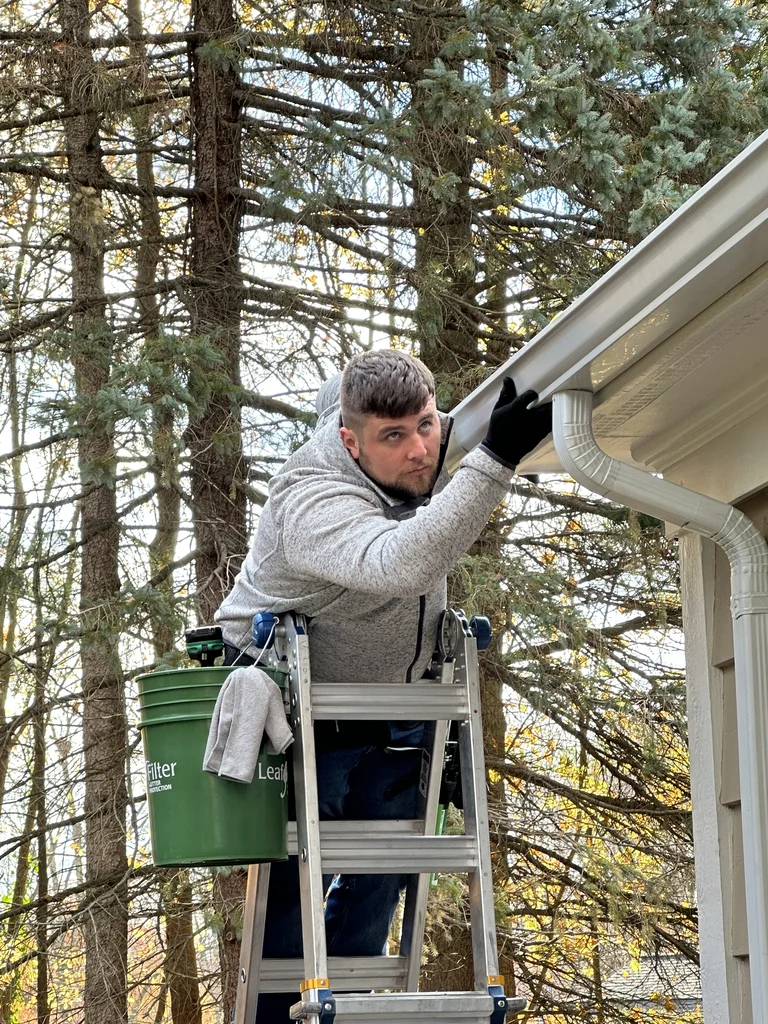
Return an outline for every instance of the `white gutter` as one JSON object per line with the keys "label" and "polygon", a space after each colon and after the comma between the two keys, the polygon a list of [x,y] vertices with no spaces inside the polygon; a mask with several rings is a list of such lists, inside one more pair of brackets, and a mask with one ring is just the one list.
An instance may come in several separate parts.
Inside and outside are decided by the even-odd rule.
{"label": "white gutter", "polygon": [[637,469],[609,456],[597,446],[591,427],[593,396],[589,391],[565,390],[554,395],[554,442],[563,467],[578,482],[609,499],[709,537],[723,548],[730,562],[742,818],[752,1009],[754,1024],[768,1023],[768,878],[762,869],[768,862],[768,545],[750,519],[732,506]]}
{"label": "white gutter", "polygon": [[575,302],[467,397],[453,412],[454,426],[446,466],[452,472],[464,454],[481,442],[504,376],[512,375],[520,391],[534,388],[544,399],[565,388],[599,387],[714,301],[768,260],[768,130],[660,225]]}

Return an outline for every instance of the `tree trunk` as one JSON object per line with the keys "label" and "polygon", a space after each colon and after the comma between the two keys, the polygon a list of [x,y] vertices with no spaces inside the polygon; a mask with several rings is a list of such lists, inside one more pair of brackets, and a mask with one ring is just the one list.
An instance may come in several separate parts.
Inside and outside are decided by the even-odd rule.
{"label": "tree trunk", "polygon": [[[162,604],[153,600],[150,606],[151,637],[155,659],[160,660],[174,649],[179,625],[173,604],[174,584],[172,572],[162,573],[174,560],[180,520],[179,453],[175,438],[173,409],[161,401],[164,394],[163,380],[174,372],[173,361],[167,357],[162,338],[157,296],[146,290],[155,283],[162,235],[160,211],[154,188],[151,115],[147,107],[136,107],[131,113],[136,143],[136,182],[144,191],[139,200],[140,229],[141,237],[137,257],[136,287],[140,294],[137,305],[145,359],[160,367],[163,375],[158,382],[153,375],[149,395],[152,412],[152,467],[157,503],[156,532],[148,547],[150,575],[162,577],[156,588],[165,600]],[[192,897],[188,871],[158,870],[166,929],[165,984],[170,995],[172,1024],[203,1024],[192,915]],[[142,92],[149,77],[146,47],[141,41],[143,25],[141,0],[127,0],[128,32],[132,39],[131,50],[138,76],[137,89]]]}
{"label": "tree trunk", "polygon": [[[154,578],[173,562],[180,524],[179,452],[175,442],[173,409],[163,402],[163,377],[174,373],[174,366],[165,353],[156,294],[147,291],[137,299],[140,328],[144,343],[144,357],[162,369],[164,375],[158,383],[153,376],[149,394],[152,411],[152,466],[157,502],[156,534],[148,547],[150,575]],[[166,952],[164,968],[173,1024],[203,1024],[192,915],[192,897],[188,871],[158,871],[166,923]],[[136,142],[136,182],[144,191],[139,200],[141,239],[137,256],[136,287],[140,292],[155,284],[162,232],[158,201],[152,190],[155,184],[152,153],[151,117],[147,107],[136,107],[131,114]],[[154,600],[150,608],[151,636],[155,659],[160,660],[175,648],[178,621],[173,606],[173,573],[165,573],[156,587],[166,601],[161,606]],[[140,40],[143,29],[141,0],[127,0],[128,32],[133,39],[131,51],[140,80],[137,84],[142,91],[149,76],[146,47]]]}
{"label": "tree trunk", "polygon": [[213,902],[220,922],[218,940],[221,971],[222,1005],[222,1021],[227,1024],[232,1020],[237,991],[241,936],[242,913],[245,895],[247,876],[244,871],[237,868],[215,872],[213,884]]}
{"label": "tree trunk", "polygon": [[166,955],[165,970],[171,1004],[171,1017],[173,1024],[202,1024],[202,1016],[193,928],[193,900],[188,871],[170,869],[162,873],[166,882],[163,888],[163,905],[166,921]]}
{"label": "tree trunk", "polygon": [[[19,847],[13,888],[10,904],[11,909],[21,908],[27,899],[27,889],[29,877],[31,841],[24,837]],[[15,1018],[15,1003],[20,989],[21,972],[17,970],[7,975],[0,990],[0,1024],[6,1024]],[[30,789],[29,800],[22,835],[28,837],[34,828],[36,812],[36,790],[34,777]],[[9,946],[18,938],[24,923],[24,918],[21,913],[8,919],[6,934]]]}
{"label": "tree trunk", "polygon": [[[140,241],[137,256],[136,287],[140,294],[136,301],[145,360],[160,368],[162,375],[159,380],[153,375],[149,384],[152,419],[152,466],[157,504],[156,533],[148,548],[150,574],[153,578],[164,571],[174,560],[180,520],[179,451],[174,435],[174,411],[163,400],[166,393],[165,380],[175,372],[173,357],[168,355],[163,342],[157,296],[149,290],[155,283],[162,238],[161,216],[157,197],[154,193],[155,180],[153,164],[151,115],[147,107],[138,106],[131,112],[136,144],[136,184],[144,190],[139,199]],[[173,604],[173,573],[165,573],[156,587],[166,601],[161,607],[154,600],[150,606],[151,632],[155,658],[160,659],[174,649],[179,625]],[[141,0],[127,0],[128,34],[133,40],[131,50],[137,76],[136,88],[140,93],[146,89],[150,74],[145,44],[140,41],[143,29]]]}
{"label": "tree trunk", "polygon": [[[234,37],[238,27],[232,0],[192,0],[193,30],[214,41],[192,49],[191,113],[194,145],[195,195],[192,204],[191,270],[198,283],[188,299],[194,339],[207,366],[192,367],[189,384],[198,406],[191,410],[186,439],[191,458],[191,496],[198,555],[195,562],[199,622],[209,623],[236,575],[247,546],[245,498],[241,487],[242,449],[240,406],[232,391],[240,385],[240,320],[243,297],[239,252],[243,203],[236,193],[241,181],[241,107],[237,92],[239,81]],[[231,915],[238,913],[245,896],[245,872],[238,871],[214,878],[213,900],[223,924],[218,936],[221,973],[222,1020],[227,1024],[231,1019],[238,983],[240,940]]]}
{"label": "tree trunk", "polygon": [[[509,329],[507,316],[508,294],[507,282],[516,263],[516,255],[508,239],[489,232],[484,239],[485,278],[488,287],[485,292],[484,311],[490,330],[487,342],[488,359],[494,364],[501,364],[509,358],[512,339]],[[499,56],[504,40],[495,33],[489,35],[486,49],[490,88],[494,96],[506,96],[509,76],[507,62]],[[501,124],[505,114],[503,104],[496,104],[492,110],[494,120]],[[503,165],[498,171],[503,174]]]}
{"label": "tree trunk", "polygon": [[[472,204],[467,185],[473,167],[465,112],[457,116],[442,115],[424,82],[439,56],[448,70],[463,76],[462,62],[441,57],[441,50],[451,30],[451,14],[462,15],[459,0],[431,0],[431,15],[420,20],[412,42],[416,68],[411,81],[411,110],[416,133],[413,148],[414,207],[425,227],[415,236],[415,264],[417,287],[417,322],[421,358],[442,381],[477,365],[481,356],[478,344],[479,322],[475,285],[477,278],[472,222]],[[425,986],[452,989],[473,988],[471,938],[465,919],[460,914],[430,934],[438,955],[424,968]],[[480,682],[482,699],[485,755],[488,764],[503,762],[506,731],[500,677],[490,651],[481,664]],[[488,526],[471,553],[499,548],[502,539]],[[489,787],[491,821],[504,799],[504,784],[498,777]],[[503,845],[499,850],[497,831],[492,825],[494,873],[506,879],[503,860]],[[449,593],[450,606],[468,606],[466,593]],[[493,609],[483,608],[476,611],[493,617]],[[497,303],[504,290],[497,288]]]}
{"label": "tree trunk", "polygon": [[31,807],[34,811],[37,833],[37,898],[40,904],[37,914],[36,930],[37,952],[37,972],[36,995],[37,1024],[50,1024],[51,1015],[50,1006],[48,950],[48,924],[49,912],[47,902],[49,895],[48,864],[48,827],[46,787],[47,716],[45,712],[46,687],[54,657],[55,645],[50,651],[46,660],[43,645],[43,636],[40,627],[44,621],[44,612],[41,597],[42,589],[39,566],[34,570],[34,590],[38,628],[35,635],[35,705],[36,713],[33,720],[34,756]]}
{"label": "tree trunk", "polygon": [[[448,374],[475,364],[478,356],[478,320],[474,295],[476,272],[472,234],[472,207],[467,184],[473,163],[464,116],[456,117],[437,113],[428,89],[422,84],[440,53],[450,30],[449,14],[461,15],[462,6],[459,0],[432,0],[429,6],[430,13],[417,20],[412,42],[414,72],[411,77],[411,108],[415,134],[413,145],[413,207],[419,223],[427,224],[415,237],[415,276],[418,291],[416,315],[421,357],[437,374]],[[447,69],[462,73],[461,61],[444,61]]]}
{"label": "tree trunk", "polygon": [[[84,919],[86,961],[84,1003],[85,1024],[119,1024],[127,1019],[126,975],[127,953],[127,870],[125,817],[127,800],[125,778],[126,730],[122,672],[118,654],[119,612],[115,607],[120,587],[118,571],[119,524],[116,510],[114,428],[112,417],[99,406],[98,395],[108,382],[112,361],[112,335],[105,316],[103,277],[104,212],[98,184],[102,175],[98,114],[90,112],[65,119],[64,127],[69,177],[69,222],[73,304],[71,352],[79,410],[78,460],[81,483],[85,493],[81,501],[81,581],[80,604],[86,835],[86,880],[90,885],[90,905]],[[71,109],[99,110],[100,103],[95,86],[96,71],[89,42],[90,17],[88,0],[61,0],[60,15],[64,45],[60,55],[64,100]]]}
{"label": "tree trunk", "polygon": [[[17,456],[10,461],[13,481],[13,505],[8,526],[7,541],[1,573],[4,581],[11,581],[23,539],[25,526],[29,515],[23,477],[22,456]],[[14,740],[7,722],[6,708],[14,659],[7,655],[0,658],[0,811],[1,815],[6,792],[6,777]],[[18,378],[17,354],[12,350],[7,354],[8,409],[11,449],[18,450],[22,439],[20,426],[25,410],[22,410]],[[0,587],[0,634],[4,639],[4,646],[7,651],[14,651],[17,623],[17,587],[8,583]],[[26,260],[22,247],[14,271],[10,306],[18,310],[22,296],[21,289]],[[37,187],[33,186],[31,192],[21,238],[22,246],[27,247],[37,208]]]}
{"label": "tree trunk", "polygon": [[241,416],[238,400],[232,397],[232,385],[240,386],[240,320],[243,297],[239,251],[243,202],[236,194],[241,178],[241,106],[237,96],[239,81],[232,39],[238,27],[231,0],[192,0],[193,30],[217,41],[192,50],[192,88],[191,107],[194,144],[195,196],[192,202],[191,271],[201,284],[188,296],[193,335],[206,346],[214,367],[191,369],[190,387],[199,404],[191,413],[186,437],[191,457],[191,486],[195,533],[199,553],[196,560],[197,600],[200,622],[209,622],[230,587],[247,546],[245,499],[239,484],[242,470]]}

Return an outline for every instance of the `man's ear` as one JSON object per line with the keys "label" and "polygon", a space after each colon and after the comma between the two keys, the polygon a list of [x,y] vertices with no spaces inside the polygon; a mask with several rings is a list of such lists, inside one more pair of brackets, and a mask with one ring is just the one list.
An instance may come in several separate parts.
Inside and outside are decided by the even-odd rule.
{"label": "man's ear", "polygon": [[358,460],[360,452],[359,443],[356,434],[351,428],[341,426],[340,429],[340,436],[345,447],[353,458]]}

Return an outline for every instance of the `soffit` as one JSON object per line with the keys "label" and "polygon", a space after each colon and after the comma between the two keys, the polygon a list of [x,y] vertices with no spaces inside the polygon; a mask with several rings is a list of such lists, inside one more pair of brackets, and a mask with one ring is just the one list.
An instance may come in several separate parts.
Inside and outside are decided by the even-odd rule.
{"label": "soffit", "polygon": [[[768,261],[716,301],[643,353],[642,345],[685,315],[686,297],[681,294],[677,311],[668,306],[632,327],[603,360],[594,362],[589,369],[591,386],[595,392],[594,430],[600,444],[612,456],[661,473],[768,406]],[[561,471],[552,443],[547,443],[521,466],[522,471]],[[692,302],[686,312],[696,311]]]}

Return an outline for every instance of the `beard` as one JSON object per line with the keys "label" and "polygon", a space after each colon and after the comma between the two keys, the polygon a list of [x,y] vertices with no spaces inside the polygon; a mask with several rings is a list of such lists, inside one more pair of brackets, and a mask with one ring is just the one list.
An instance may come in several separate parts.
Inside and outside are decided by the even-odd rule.
{"label": "beard", "polygon": [[384,479],[374,471],[362,448],[359,453],[358,464],[367,476],[392,497],[399,498],[404,500],[427,495],[432,491],[438,475],[437,466],[430,464],[424,467],[423,472],[404,473],[392,480]]}

